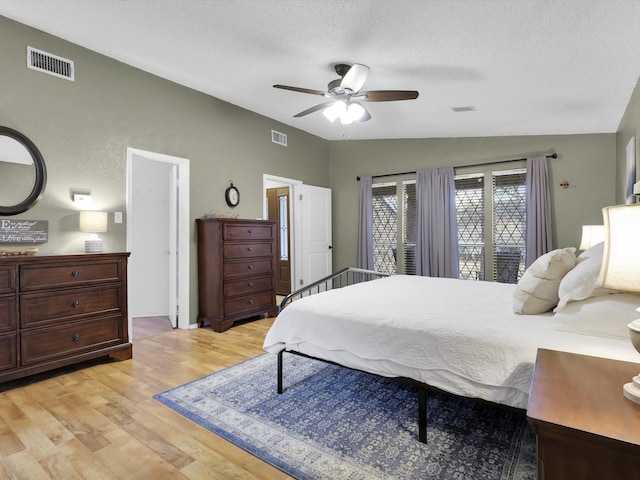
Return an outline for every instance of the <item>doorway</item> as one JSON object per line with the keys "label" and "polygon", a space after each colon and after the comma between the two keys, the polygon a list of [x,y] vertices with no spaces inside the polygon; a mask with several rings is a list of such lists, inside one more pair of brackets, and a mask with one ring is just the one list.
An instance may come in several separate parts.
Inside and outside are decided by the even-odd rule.
{"label": "doorway", "polygon": [[127,196],[126,235],[127,251],[131,252],[129,263],[128,297],[129,301],[129,334],[133,336],[131,319],[135,316],[168,316],[173,328],[189,328],[189,161],[183,158],[135,149],[127,148]]}
{"label": "doorway", "polygon": [[290,242],[290,191],[289,187],[279,187],[275,188],[270,188],[266,190],[268,210],[268,219],[277,221],[276,248],[277,255],[276,266],[276,293],[279,295],[288,295],[291,291],[291,264],[290,260],[291,256]]}
{"label": "doorway", "polygon": [[263,218],[269,218],[269,211],[267,193],[269,189],[286,188],[289,193],[289,257],[290,287],[292,291],[309,284],[332,273],[332,263],[331,226],[332,222],[331,211],[331,190],[327,188],[304,185],[302,181],[264,174],[263,179],[264,202],[263,211]]}

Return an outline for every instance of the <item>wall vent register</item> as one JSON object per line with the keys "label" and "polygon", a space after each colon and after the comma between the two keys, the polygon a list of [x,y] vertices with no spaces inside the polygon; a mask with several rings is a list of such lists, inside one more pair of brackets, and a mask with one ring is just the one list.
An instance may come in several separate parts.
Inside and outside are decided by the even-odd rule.
{"label": "wall vent register", "polygon": [[272,142],[286,147],[287,145],[287,135],[283,133],[273,130],[271,130]]}
{"label": "wall vent register", "polygon": [[28,46],[27,49],[27,67],[31,69],[72,81],[75,81],[74,70],[74,62],[68,59]]}

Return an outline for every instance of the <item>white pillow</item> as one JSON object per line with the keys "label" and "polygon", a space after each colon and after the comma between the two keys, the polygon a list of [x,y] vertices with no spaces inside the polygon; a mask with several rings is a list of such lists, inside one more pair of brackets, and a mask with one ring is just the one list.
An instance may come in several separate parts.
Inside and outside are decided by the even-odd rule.
{"label": "white pillow", "polygon": [[556,249],[541,256],[526,270],[518,283],[513,296],[513,311],[518,314],[537,314],[546,312],[556,306],[559,300],[558,291],[560,281],[575,265],[576,260],[574,247],[562,249]]}
{"label": "white pillow", "polygon": [[604,248],[604,241],[597,244],[582,252],[577,258],[577,265],[588,258],[596,256],[602,259]]}
{"label": "white pillow", "polygon": [[557,330],[609,338],[629,339],[629,331],[627,325],[637,318],[636,308],[640,307],[640,295],[628,293],[620,293],[611,295],[589,298],[579,302],[573,302],[569,304],[559,312],[555,313],[552,323]]}
{"label": "white pillow", "polygon": [[554,312],[560,311],[570,302],[580,301],[592,297],[618,293],[618,291],[599,287],[596,285],[601,267],[603,252],[603,244],[601,243],[584,252],[577,259],[577,265],[569,272],[565,276],[560,283],[558,292],[559,298],[558,304]]}

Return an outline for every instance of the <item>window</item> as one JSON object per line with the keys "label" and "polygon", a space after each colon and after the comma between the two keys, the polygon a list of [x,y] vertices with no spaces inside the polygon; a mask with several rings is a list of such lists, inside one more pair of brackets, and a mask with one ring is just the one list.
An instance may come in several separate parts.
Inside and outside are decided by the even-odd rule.
{"label": "window", "polygon": [[[460,256],[460,278],[476,280],[490,280],[506,283],[516,283],[524,271],[525,225],[525,169],[511,170],[469,174],[456,176],[456,199]],[[490,178],[490,182],[485,181],[486,177]]]}
{"label": "window", "polygon": [[[525,168],[494,171],[456,175],[455,179],[460,265],[459,276],[463,279],[496,281],[506,283],[517,283],[524,271],[525,225]],[[416,274],[415,254],[416,248],[416,184],[414,180],[374,184],[372,188],[373,208],[374,264],[377,271],[389,274]]]}
{"label": "window", "polygon": [[377,271],[390,274],[400,273],[415,274],[415,240],[416,192],[415,181],[374,184],[372,188],[373,206],[373,226],[374,264]]}

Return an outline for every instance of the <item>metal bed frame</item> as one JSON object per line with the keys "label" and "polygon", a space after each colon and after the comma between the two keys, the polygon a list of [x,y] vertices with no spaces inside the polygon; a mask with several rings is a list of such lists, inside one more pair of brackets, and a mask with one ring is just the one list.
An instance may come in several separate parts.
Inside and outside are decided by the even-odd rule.
{"label": "metal bed frame", "polygon": [[[351,267],[347,267],[333,274],[323,278],[288,295],[281,301],[279,311],[283,310],[290,303],[298,299],[332,289],[386,277],[390,275],[379,272]],[[418,387],[418,440],[422,443],[427,443],[427,389],[432,388],[421,382],[408,378],[396,377],[396,380]],[[307,355],[291,350],[282,349],[277,355],[277,393],[281,395],[284,391],[283,382],[283,356],[285,352],[331,364],[338,365],[344,368],[349,368],[331,361]]]}
{"label": "metal bed frame", "polygon": [[282,300],[279,307],[280,312],[290,303],[298,299],[328,290],[368,281],[390,276],[387,274],[375,271],[352,267],[347,267],[337,272],[320,279],[289,294]]}

